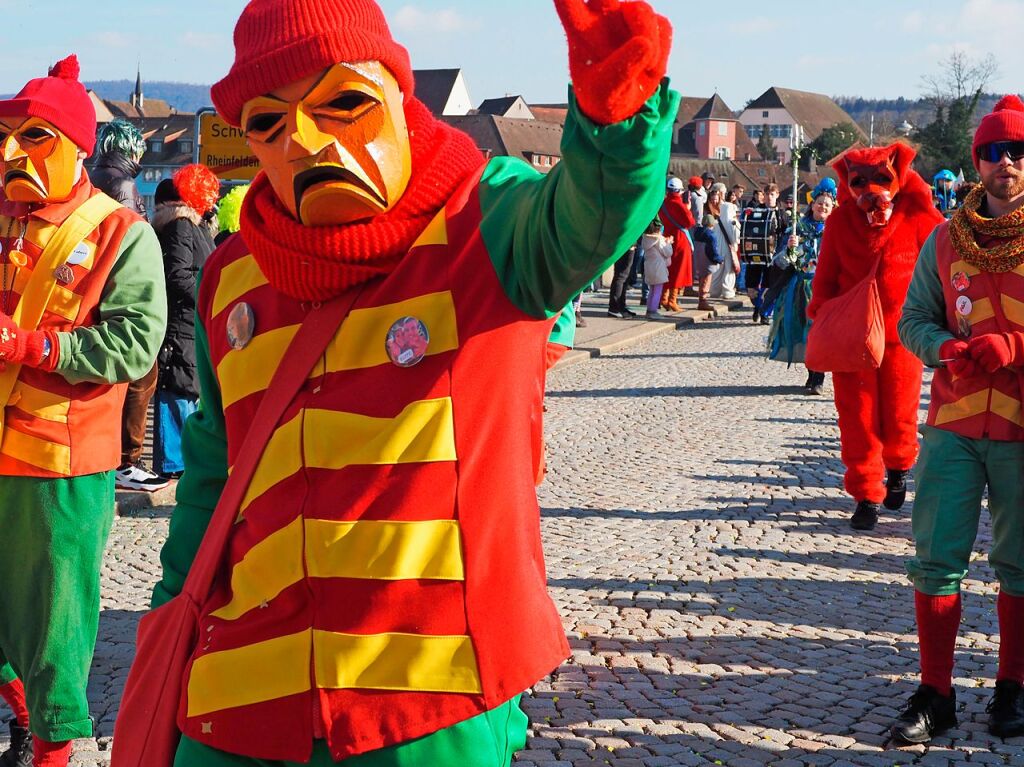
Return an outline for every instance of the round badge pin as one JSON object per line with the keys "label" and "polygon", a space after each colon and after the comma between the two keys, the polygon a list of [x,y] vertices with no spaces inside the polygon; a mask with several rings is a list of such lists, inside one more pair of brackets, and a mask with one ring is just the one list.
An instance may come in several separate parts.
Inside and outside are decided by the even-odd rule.
{"label": "round badge pin", "polygon": [[78,244],[67,259],[67,265],[77,265],[83,263],[88,258],[90,250],[87,244],[83,241]]}
{"label": "round badge pin", "polygon": [[74,273],[71,267],[66,263],[57,268],[54,273],[57,282],[63,286],[67,286],[74,282]]}
{"label": "round badge pin", "polygon": [[971,324],[966,316],[960,315],[958,318],[958,334],[961,339],[966,340],[972,338],[973,330]]}
{"label": "round badge pin", "polygon": [[386,337],[386,352],[392,363],[399,367],[410,368],[420,363],[426,355],[430,340],[429,332],[425,324],[420,320],[414,317],[403,317],[396,321],[390,328]]}
{"label": "round badge pin", "polygon": [[962,295],[957,298],[955,306],[958,314],[965,317],[969,316],[973,310],[973,303],[969,297],[965,295]]}
{"label": "round badge pin", "polygon": [[964,292],[969,289],[971,282],[970,278],[966,273],[961,271],[953,275],[952,280],[952,285],[955,290],[960,293]]}
{"label": "round badge pin", "polygon": [[254,336],[255,330],[255,317],[252,307],[244,301],[235,305],[228,317],[226,325],[226,333],[229,346],[235,350],[241,350],[247,347]]}

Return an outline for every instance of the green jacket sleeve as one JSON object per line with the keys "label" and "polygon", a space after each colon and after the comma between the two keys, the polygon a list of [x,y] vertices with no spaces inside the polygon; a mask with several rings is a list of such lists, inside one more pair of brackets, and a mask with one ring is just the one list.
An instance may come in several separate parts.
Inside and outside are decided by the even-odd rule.
{"label": "green jacket sleeve", "polygon": [[125,235],[101,297],[99,307],[100,321],[96,325],[58,334],[59,354],[56,370],[71,383],[123,383],[143,378],[152,368],[164,337],[167,319],[167,306],[161,250],[155,233],[148,223],[138,222],[131,227]]}
{"label": "green jacket sleeve", "polygon": [[153,590],[152,605],[155,609],[180,593],[227,479],[227,444],[221,397],[210,360],[208,343],[205,331],[197,317],[196,328],[196,347],[197,369],[201,393],[199,408],[187,421],[184,428],[182,447],[186,469],[177,488],[177,506],[172,516],[167,540],[161,552],[163,577]]}
{"label": "green jacket sleeve", "polygon": [[570,108],[562,139],[562,160],[546,177],[512,157],[494,158],[488,165],[481,180],[482,236],[504,290],[516,306],[533,317],[551,317],[561,311],[571,297],[630,248],[657,214],[664,198],[673,127],[679,103],[679,94],[670,89],[667,79],[636,115],[621,123],[602,127],[592,122],[579,109],[570,90]]}
{"label": "green jacket sleeve", "polygon": [[937,236],[933,233],[924,244],[918,259],[898,327],[899,337],[904,346],[929,367],[940,367],[940,348],[942,344],[955,338],[947,326],[946,310],[942,284],[938,272],[935,241]]}

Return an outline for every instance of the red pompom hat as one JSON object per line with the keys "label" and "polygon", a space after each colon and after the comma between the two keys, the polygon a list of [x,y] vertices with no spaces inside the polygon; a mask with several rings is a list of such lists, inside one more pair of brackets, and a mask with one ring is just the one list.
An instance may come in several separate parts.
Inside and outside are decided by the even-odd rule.
{"label": "red pompom hat", "polygon": [[97,128],[95,107],[85,88],[79,80],[80,68],[77,56],[73,54],[52,66],[47,77],[30,80],[14,98],[0,101],[0,117],[37,117],[50,123],[71,139],[81,149],[91,156],[95,147]]}
{"label": "red pompom hat", "polygon": [[414,83],[408,52],[392,38],[383,13],[374,0],[251,0],[243,11],[234,31],[235,60],[230,73],[212,87],[212,99],[220,115],[233,126],[240,127],[242,108],[246,102],[341,62],[379,61],[389,69],[406,95],[412,96]]}
{"label": "red pompom hat", "polygon": [[1024,103],[1017,95],[1006,95],[995,106],[992,112],[983,118],[975,134],[972,147],[972,157],[975,167],[978,168],[979,162],[977,155],[977,148],[985,144],[1001,141],[1024,141]]}

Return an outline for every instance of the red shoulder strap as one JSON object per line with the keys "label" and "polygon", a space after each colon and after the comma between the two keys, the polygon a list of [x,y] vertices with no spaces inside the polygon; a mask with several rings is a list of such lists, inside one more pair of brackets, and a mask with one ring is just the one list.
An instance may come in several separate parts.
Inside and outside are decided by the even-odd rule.
{"label": "red shoulder strap", "polygon": [[265,448],[285,409],[295,396],[363,290],[352,289],[342,296],[327,303],[314,305],[292,341],[259,405],[182,589],[198,604],[202,604],[207,597],[244,495]]}

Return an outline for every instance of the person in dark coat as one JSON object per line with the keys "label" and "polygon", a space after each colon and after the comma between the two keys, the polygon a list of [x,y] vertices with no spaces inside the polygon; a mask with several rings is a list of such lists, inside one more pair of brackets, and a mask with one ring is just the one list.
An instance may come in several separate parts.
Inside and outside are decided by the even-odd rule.
{"label": "person in dark coat", "polygon": [[[97,137],[97,158],[90,172],[90,179],[96,187],[125,207],[148,219],[147,211],[135,182],[141,168],[140,161],[146,149],[146,143],[139,129],[127,120],[119,118],[102,126]],[[157,370],[155,366],[142,378],[129,384],[122,410],[121,462],[115,474],[117,488],[153,492],[167,486],[168,482],[144,464],[142,458],[149,408],[156,388]]]}
{"label": "person in dark coat", "polygon": [[201,165],[191,165],[179,170],[172,179],[164,179],[156,190],[156,206],[153,223],[162,247],[168,298],[168,321],[166,335],[158,357],[158,376],[154,430],[154,467],[166,477],[176,478],[184,468],[181,452],[181,433],[187,418],[196,410],[199,394],[196,365],[194,320],[199,271],[214,248],[212,221],[220,184],[212,171]]}
{"label": "person in dark coat", "polygon": [[90,179],[95,186],[124,206],[148,219],[146,207],[134,181],[141,171],[140,161],[146,150],[146,143],[138,128],[126,120],[118,118],[101,127],[97,140],[97,157],[90,174]]}

